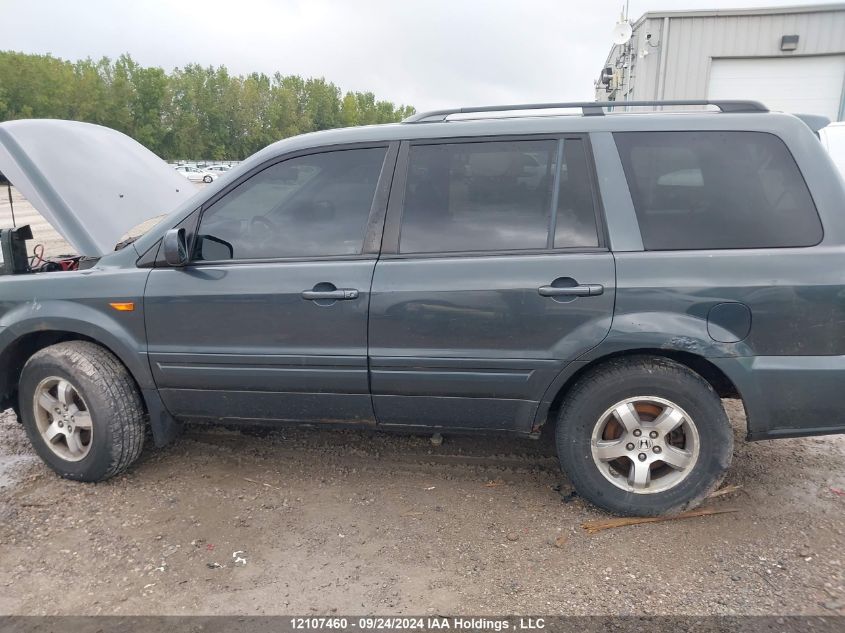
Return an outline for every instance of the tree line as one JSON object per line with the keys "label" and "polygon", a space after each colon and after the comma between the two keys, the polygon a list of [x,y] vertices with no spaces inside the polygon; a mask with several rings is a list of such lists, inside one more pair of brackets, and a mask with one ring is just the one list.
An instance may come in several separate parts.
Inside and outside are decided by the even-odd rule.
{"label": "tree line", "polygon": [[305,78],[295,75],[252,73],[245,76],[230,74],[225,66],[212,67],[190,64],[169,73],[159,67],[143,67],[126,54],[113,61],[105,56],[99,60],[87,59],[73,62],[47,55],[34,55],[0,50],[0,121],[24,118],[58,118],[90,122],[114,128],[132,137],[165,159],[242,159],[274,141],[301,133],[340,127],[400,121],[414,112],[413,107],[376,99],[371,92],[342,92],[339,87],[323,78]]}

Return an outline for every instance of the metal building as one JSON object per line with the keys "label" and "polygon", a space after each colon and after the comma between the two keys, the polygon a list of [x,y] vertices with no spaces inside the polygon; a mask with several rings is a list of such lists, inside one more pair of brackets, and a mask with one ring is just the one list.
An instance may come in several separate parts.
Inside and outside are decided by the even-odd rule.
{"label": "metal building", "polygon": [[615,32],[616,42],[596,84],[596,100],[757,99],[773,110],[824,115],[833,120],[845,120],[845,3],[731,10],[648,12],[628,28],[623,22]]}

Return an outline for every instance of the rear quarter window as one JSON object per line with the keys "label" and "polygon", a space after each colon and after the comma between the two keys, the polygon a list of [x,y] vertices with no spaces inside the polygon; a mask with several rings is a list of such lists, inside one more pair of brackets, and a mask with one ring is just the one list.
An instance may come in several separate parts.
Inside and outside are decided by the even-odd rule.
{"label": "rear quarter window", "polygon": [[823,230],[813,200],[798,167],[783,141],[773,134],[757,132],[697,131],[693,132],[634,132],[614,133],[646,250],[734,249],[813,246],[822,240]]}

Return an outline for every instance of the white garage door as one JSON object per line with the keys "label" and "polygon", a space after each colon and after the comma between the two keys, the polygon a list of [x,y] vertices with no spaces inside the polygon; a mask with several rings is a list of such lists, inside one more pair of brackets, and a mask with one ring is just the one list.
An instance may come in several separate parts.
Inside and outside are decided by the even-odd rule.
{"label": "white garage door", "polygon": [[773,58],[712,59],[708,95],[709,99],[752,99],[760,101],[772,110],[799,113],[824,115],[834,121],[838,120],[845,79],[845,55],[834,56]]}

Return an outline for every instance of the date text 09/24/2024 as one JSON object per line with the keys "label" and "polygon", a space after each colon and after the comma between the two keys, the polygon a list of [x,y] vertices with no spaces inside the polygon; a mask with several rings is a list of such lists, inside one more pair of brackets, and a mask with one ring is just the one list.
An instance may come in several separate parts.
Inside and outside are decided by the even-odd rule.
{"label": "date text 09/24/2024", "polygon": [[351,618],[342,617],[296,617],[289,619],[292,630],[338,630],[342,631],[355,630],[389,631],[410,630],[426,631],[431,630],[494,631],[513,630],[545,630],[545,619],[530,617],[508,618],[486,618],[433,616],[429,617],[369,617]]}

